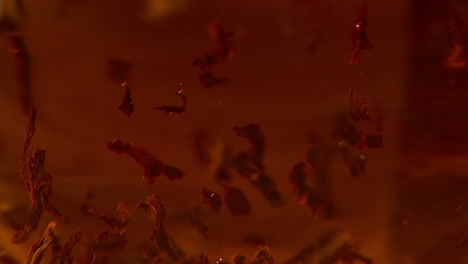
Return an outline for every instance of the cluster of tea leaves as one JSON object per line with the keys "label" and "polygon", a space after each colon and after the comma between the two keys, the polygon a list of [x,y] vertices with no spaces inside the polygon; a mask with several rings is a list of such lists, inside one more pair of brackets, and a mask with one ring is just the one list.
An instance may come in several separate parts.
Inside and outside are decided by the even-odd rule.
{"label": "cluster of tea leaves", "polygon": [[[109,228],[94,234],[78,227],[63,244],[56,227],[68,221],[51,202],[52,190],[52,176],[47,172],[45,164],[46,150],[38,147],[28,156],[29,147],[35,133],[36,112],[30,89],[30,55],[21,35],[11,35],[8,40],[14,54],[23,111],[30,115],[21,155],[20,176],[30,197],[30,210],[22,215],[13,215],[7,219],[15,233],[12,242],[25,243],[37,229],[44,212],[50,213],[56,220],[51,221],[40,239],[32,243],[24,263],[43,263],[48,251],[50,263],[72,263],[74,259],[73,248],[79,246],[84,249],[84,256],[77,257],[84,263],[106,263],[105,258],[100,257],[102,252],[120,251],[127,246],[127,225],[131,218],[131,211],[124,203],[118,203],[118,218],[91,206],[88,198],[79,208],[83,215],[104,222]],[[340,125],[338,132],[339,143],[310,142],[303,161],[293,165],[289,177],[293,192],[298,201],[305,204],[318,219],[326,221],[333,219],[333,200],[329,192],[328,169],[334,153],[338,150],[353,177],[364,173],[367,154],[353,152],[369,147],[382,148],[382,137],[379,130],[373,134],[365,134],[355,123],[362,120],[371,121],[370,104],[351,89],[348,96],[350,122]],[[230,146],[226,146],[216,170],[214,177],[224,194],[204,188],[200,192],[200,202],[217,214],[224,206],[233,217],[249,217],[253,208],[241,186],[232,186],[232,177],[240,177],[260,193],[273,208],[280,208],[283,204],[283,199],[272,176],[270,176],[264,163],[265,149],[265,139],[258,123],[232,126],[233,133],[248,142],[248,148],[235,153]],[[136,252],[128,262],[143,263],[186,263],[209,264],[208,256],[202,255],[191,255],[181,248],[166,230],[164,224],[166,212],[165,204],[157,194],[153,194],[137,205],[137,209],[143,210],[153,221],[150,238],[152,244],[140,252]],[[217,64],[228,62],[233,55],[236,44],[235,34],[227,30],[220,21],[216,21],[207,28],[214,45],[214,50],[192,61],[193,66],[197,68],[202,85],[208,88],[228,84],[229,79],[214,77],[212,72]],[[337,233],[323,235],[318,241],[308,245],[288,260],[288,264],[309,262],[318,258],[322,264],[363,262],[372,263],[370,259],[360,254],[357,247],[347,239],[336,243]],[[172,180],[181,180],[185,174],[183,170],[173,165],[166,164],[148,150],[117,138],[107,142],[107,148],[115,153],[128,155],[143,169],[143,181],[152,185],[161,174]],[[132,64],[117,58],[110,58],[108,62],[110,78],[115,82],[122,83],[124,97],[117,109],[130,118],[133,114],[136,103],[132,98],[128,79]],[[361,49],[371,49],[372,45],[367,38],[367,1],[354,22],[352,32],[351,65],[359,62],[358,55]],[[250,260],[241,255],[234,255],[230,260],[218,259],[215,263],[252,264],[273,264],[274,260],[268,247],[263,244]],[[199,161],[210,163],[212,159],[209,154],[209,133],[201,131],[194,138]],[[193,227],[208,239],[209,226],[204,223],[200,213],[200,204],[188,209],[188,218]],[[170,114],[183,114],[187,108],[187,99],[181,90],[176,93],[182,100],[182,106],[162,105],[153,109]],[[13,259],[2,256],[3,260],[15,263]],[[28,176],[24,176],[27,168]]]}

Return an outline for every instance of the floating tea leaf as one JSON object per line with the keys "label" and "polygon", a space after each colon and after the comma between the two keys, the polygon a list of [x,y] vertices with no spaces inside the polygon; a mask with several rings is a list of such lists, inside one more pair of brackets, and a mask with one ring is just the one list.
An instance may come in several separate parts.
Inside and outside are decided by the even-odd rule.
{"label": "floating tea leaf", "polygon": [[13,52],[15,59],[16,74],[20,90],[20,95],[22,106],[22,110],[24,114],[28,114],[33,106],[33,102],[31,90],[31,60],[30,55],[28,51],[23,37],[18,35],[12,35],[8,37],[8,43]]}
{"label": "floating tea leaf", "polygon": [[364,137],[364,133],[354,125],[350,125],[344,129],[343,138],[346,142],[348,142],[351,146],[359,148],[363,148],[364,143],[363,139]]}
{"label": "floating tea leaf", "polygon": [[367,108],[370,104],[358,95],[354,90],[354,89],[350,88],[348,96],[349,110],[350,116],[353,121],[366,120],[371,120],[371,117],[369,113]]}
{"label": "floating tea leaf", "polygon": [[224,203],[231,214],[233,216],[247,216],[251,214],[251,206],[249,201],[244,193],[241,189],[234,187],[230,187],[224,186],[225,188]]}
{"label": "floating tea leaf", "polygon": [[29,171],[29,178],[24,180],[24,184],[29,194],[31,202],[31,206],[28,217],[21,222],[13,223],[15,224],[11,227],[17,231],[13,239],[13,243],[23,243],[28,239],[37,228],[40,220],[44,211],[47,211],[55,217],[67,222],[67,219],[55,208],[50,204],[49,199],[52,193],[52,177],[45,169],[45,161],[46,149],[37,148],[28,160],[27,164]]}
{"label": "floating tea leaf", "polygon": [[373,46],[368,39],[367,34],[367,19],[368,13],[367,4],[367,0],[364,0],[363,6],[359,14],[356,18],[353,24],[351,42],[352,40],[351,57],[350,64],[358,64],[359,60],[358,56],[361,50],[369,50],[373,48]]}
{"label": "floating tea leaf", "polygon": [[355,154],[351,159],[349,166],[350,174],[351,176],[356,177],[357,177],[365,173],[365,165],[367,161],[367,157],[368,158],[366,154]]}
{"label": "floating tea leaf", "polygon": [[180,169],[174,166],[173,166],[165,164],[163,166],[162,173],[167,176],[170,180],[180,179],[184,177],[184,172]]}
{"label": "floating tea leaf", "polygon": [[219,21],[215,21],[210,24],[208,28],[209,34],[211,38],[215,45],[215,49],[217,58],[222,62],[226,62],[230,56],[232,56],[233,51],[236,44],[235,41],[235,37],[234,33],[226,30],[223,24]]}
{"label": "floating tea leaf", "polygon": [[114,229],[123,229],[127,226],[130,216],[130,212],[126,206],[121,201],[118,205],[117,209],[120,215],[119,217],[115,217],[108,214],[104,212],[91,207],[86,203],[80,206],[81,211],[84,215],[96,218],[102,221]]}
{"label": "floating tea leaf", "polygon": [[198,67],[202,72],[211,71],[212,67],[218,63],[219,61],[215,54],[209,54],[209,53],[204,56],[193,60],[192,64],[194,67]]}
{"label": "floating tea leaf", "polygon": [[263,163],[264,154],[265,148],[265,140],[263,135],[258,124],[249,124],[244,126],[234,126],[233,129],[236,133],[237,136],[244,138],[251,144],[252,149],[251,154],[251,158],[259,167],[263,167],[262,163]]}
{"label": "floating tea leaf", "polygon": [[181,114],[182,113],[186,110],[187,105],[187,101],[185,95],[183,94],[183,90],[179,90],[179,91],[175,93],[182,98],[182,106],[165,106],[155,107],[154,109],[158,111],[162,111],[166,113],[172,114],[173,113]]}
{"label": "floating tea leaf", "polygon": [[209,34],[211,38],[215,45],[215,51],[207,54],[200,58],[193,60],[192,65],[198,68],[200,72],[198,76],[200,81],[204,87],[209,88],[219,85],[225,85],[229,83],[229,78],[218,78],[213,76],[212,71],[214,66],[219,63],[224,63],[232,56],[235,45],[234,33],[225,30],[224,26],[218,21],[214,21],[208,28]]}
{"label": "floating tea leaf", "polygon": [[222,202],[222,198],[220,194],[214,192],[204,188],[202,190],[202,199],[203,203],[208,204],[213,211],[217,213],[219,213],[223,203]]}
{"label": "floating tea leaf", "polygon": [[293,166],[289,174],[289,180],[293,188],[293,192],[299,202],[304,203],[318,219],[325,221],[331,220],[333,216],[333,205],[329,200],[325,199],[323,194],[318,192],[307,183],[306,164],[302,161]]}
{"label": "floating tea leaf", "polygon": [[381,134],[369,134],[371,135],[366,135],[366,143],[367,147],[372,148],[382,148],[383,146],[383,139]]}
{"label": "floating tea leaf", "polygon": [[33,107],[29,116],[28,121],[27,129],[23,145],[21,152],[21,160],[20,177],[23,181],[25,177],[24,175],[24,171],[26,166],[26,154],[27,150],[36,131],[35,122],[36,124],[36,109]]}
{"label": "floating tea leaf", "polygon": [[122,83],[122,87],[126,88],[125,89],[125,91],[124,98],[118,109],[124,113],[127,117],[130,117],[132,114],[134,110],[134,103],[131,97],[131,92],[127,82],[126,81]]}
{"label": "floating tea leaf", "polygon": [[196,156],[198,162],[203,165],[209,165],[212,161],[213,159],[211,155],[210,150],[214,147],[215,143],[215,141],[213,137],[207,130],[203,129],[199,129],[195,131],[193,135],[194,149]]}
{"label": "floating tea leaf", "polygon": [[234,255],[231,259],[231,262],[229,263],[234,264],[245,264],[246,262],[246,257],[242,255],[236,254],[238,255]]}
{"label": "floating tea leaf", "polygon": [[258,189],[266,199],[272,206],[280,206],[284,203],[273,179],[265,173],[263,162],[265,143],[264,137],[260,130],[259,126],[256,124],[249,124],[244,126],[234,126],[233,129],[237,134],[237,136],[247,139],[250,144],[250,148],[249,152],[242,152],[233,158],[230,164],[238,173],[249,181],[251,185]]}
{"label": "floating tea leaf", "polygon": [[242,243],[246,245],[253,246],[256,248],[265,246],[266,244],[264,238],[257,234],[248,234],[243,238]]}
{"label": "floating tea leaf", "polygon": [[306,167],[304,162],[300,162],[297,164],[293,165],[289,175],[289,180],[292,186],[293,190],[293,192],[299,201],[302,201],[307,194],[309,190],[309,187],[306,181],[306,170],[305,172]]}
{"label": "floating tea leaf", "polygon": [[119,154],[126,154],[133,158],[143,169],[144,173],[144,177],[143,178],[148,184],[152,184],[157,177],[162,173],[163,169],[163,163],[155,156],[143,148],[133,146],[133,144],[129,143],[124,143],[119,139],[115,139],[111,142],[107,142],[107,148]]}
{"label": "floating tea leaf", "polygon": [[87,246],[88,250],[92,257],[91,263],[95,262],[101,250],[113,250],[124,247],[126,243],[126,231],[130,216],[130,212],[124,203],[120,202],[117,207],[117,211],[119,212],[119,217],[115,217],[91,207],[90,208],[86,201],[81,207],[81,211],[84,215],[92,217],[102,221],[108,225],[112,230],[101,231],[95,235],[87,235],[90,240]]}
{"label": "floating tea leaf", "polygon": [[252,263],[255,264],[274,264],[274,262],[273,258],[270,253],[270,249],[268,247],[264,246],[264,247],[259,249],[259,250],[255,255],[254,259]]}
{"label": "floating tea leaf", "polygon": [[230,79],[223,77],[214,77],[212,73],[209,71],[204,71],[198,75],[200,81],[205,88],[211,88],[215,86],[222,86],[227,85],[230,81]]}
{"label": "floating tea leaf", "polygon": [[151,237],[152,241],[154,241],[161,251],[165,252],[172,260],[176,261],[180,259],[185,255],[184,253],[169,236],[164,228],[163,224],[165,216],[166,211],[164,205],[159,197],[155,194],[149,196],[145,202],[140,202],[137,206],[137,208],[144,210],[154,221],[153,229]]}
{"label": "floating tea leaf", "polygon": [[55,222],[50,222],[41,239],[33,243],[30,248],[27,258],[25,261],[25,264],[38,264],[42,263],[42,259],[44,256],[45,252],[49,247],[55,243],[57,243],[58,239],[55,234],[54,231],[57,223]]}

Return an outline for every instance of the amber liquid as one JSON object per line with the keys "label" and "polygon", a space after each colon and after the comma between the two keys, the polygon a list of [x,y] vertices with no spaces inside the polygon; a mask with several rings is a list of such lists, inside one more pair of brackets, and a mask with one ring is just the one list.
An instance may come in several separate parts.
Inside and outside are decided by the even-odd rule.
{"label": "amber liquid", "polygon": [[[58,221],[57,231],[63,242],[76,227],[94,235],[110,227],[79,212],[86,192],[93,193],[90,205],[115,216],[118,202],[126,203],[131,212],[125,248],[100,252],[97,263],[146,263],[140,258],[147,247],[154,245],[150,237],[154,222],[135,206],[155,192],[166,206],[165,228],[174,241],[189,255],[206,254],[212,263],[221,257],[227,260],[235,254],[244,254],[250,261],[260,243],[268,246],[275,261],[281,263],[291,260],[304,247],[317,244],[326,233],[337,232],[336,238],[301,261],[318,264],[346,241],[376,263],[465,263],[467,259],[467,181],[465,103],[466,66],[456,68],[443,64],[455,41],[465,50],[466,29],[449,27],[446,19],[455,13],[462,25],[468,23],[465,4],[460,2],[458,8],[438,1],[368,1],[367,35],[374,49],[359,52],[360,64],[350,65],[352,25],[362,8],[361,1],[216,1],[82,1],[25,2],[25,15],[5,3],[2,16],[11,15],[19,29],[1,33],[3,37],[13,33],[23,36],[31,57],[31,99],[37,110],[37,128],[27,155],[39,146],[47,149],[46,168],[53,178],[53,194],[49,201],[71,220],[69,224]],[[251,216],[233,217],[224,206],[218,215],[201,201],[201,189],[206,188],[223,194],[223,188],[215,180],[216,166],[222,161],[222,149],[229,145],[235,151],[249,149],[248,143],[235,135],[231,126],[258,123],[265,137],[264,169],[274,180],[284,202],[282,207],[272,207],[246,179],[234,173],[233,179],[225,184],[243,189],[251,204]],[[23,114],[14,57],[6,42],[0,42],[0,76],[3,88],[0,92],[0,209],[4,215],[16,209],[26,211],[31,204],[18,174],[20,163],[19,155],[27,125],[27,115]],[[298,200],[289,179],[290,168],[303,159],[309,145],[317,140],[334,151],[322,186],[334,207],[332,220],[324,221]],[[213,76],[230,78],[229,84],[205,88],[198,78],[199,71],[191,62],[216,48],[206,29],[216,18],[235,34],[237,44],[228,60],[213,67]],[[366,133],[380,133],[383,137],[383,148],[352,148],[353,153],[368,155],[364,174],[352,178],[347,164],[341,159],[336,131],[342,117]],[[145,148],[166,163],[177,166],[186,173],[183,179],[173,181],[161,176],[151,186],[143,181],[143,171],[130,157],[116,154],[105,147],[115,137]],[[21,262],[26,258],[30,245],[40,237],[53,217],[45,213],[32,237],[25,244],[11,244],[13,232],[6,222],[0,226],[0,251]],[[132,90],[135,109],[130,119],[117,109],[125,94],[119,79],[109,73],[109,62],[116,58],[129,64],[119,67]],[[372,121],[351,122],[348,116],[350,88],[371,103]],[[208,130],[215,143],[210,146],[211,161],[208,165],[199,163],[194,150],[193,134],[200,129]],[[156,106],[181,104],[180,98],[174,94],[181,88],[188,99],[184,114],[168,114],[154,110]],[[202,236],[189,222],[187,214],[193,204],[201,208],[201,219],[208,228],[207,237]],[[73,250],[76,263],[86,263],[87,236]],[[308,167],[309,181],[315,169]]]}

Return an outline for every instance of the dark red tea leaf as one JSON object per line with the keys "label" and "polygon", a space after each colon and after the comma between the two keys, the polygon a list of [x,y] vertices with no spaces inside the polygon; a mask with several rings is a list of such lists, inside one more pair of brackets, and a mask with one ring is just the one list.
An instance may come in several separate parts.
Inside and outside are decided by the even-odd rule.
{"label": "dark red tea leaf", "polygon": [[308,163],[310,165],[315,168],[317,168],[322,164],[323,154],[323,146],[320,144],[318,143],[314,143],[309,145],[306,154],[305,159]]}
{"label": "dark red tea leaf", "polygon": [[91,238],[91,242],[88,244],[88,248],[93,252],[93,254],[97,256],[100,250],[113,250],[125,247],[126,241],[126,231],[124,230],[120,231],[112,230],[110,231],[104,231],[100,232]]}
{"label": "dark red tea leaf", "polygon": [[47,207],[44,209],[55,218],[60,220],[66,223],[70,223],[69,222],[68,218],[67,218],[60,213],[57,208],[56,208],[49,202]]}
{"label": "dark red tea leaf", "polygon": [[216,55],[217,54],[211,54],[209,53],[204,56],[200,58],[194,59],[192,63],[192,66],[197,67],[203,72],[210,71],[214,65],[218,64],[219,61]]}
{"label": "dark red tea leaf", "polygon": [[44,211],[45,210],[51,213],[55,217],[59,218],[67,223],[67,219],[64,217],[50,204],[49,199],[52,193],[52,177],[45,169],[45,157],[46,153],[45,149],[38,148],[34,151],[33,155],[29,158],[27,163],[29,171],[29,177],[23,181],[31,200],[31,207],[27,219],[21,222],[18,222],[13,228],[17,231],[13,239],[13,243],[23,243],[28,239],[37,228],[40,220]]}
{"label": "dark red tea leaf", "polygon": [[229,170],[229,166],[226,165],[228,164],[220,164],[222,165],[218,167],[215,172],[215,178],[217,182],[221,183],[228,182],[231,180],[232,180],[233,176],[230,169]]}
{"label": "dark red tea leaf", "polygon": [[0,19],[0,33],[12,32],[18,29],[18,26],[11,17],[5,14],[4,13]]}
{"label": "dark red tea leaf", "polygon": [[251,206],[249,201],[246,196],[242,190],[236,187],[230,187],[224,186],[225,190],[224,201],[224,203],[231,214],[233,216],[247,216],[251,214]]}
{"label": "dark red tea leaf", "polygon": [[198,162],[203,165],[207,165],[211,163],[212,159],[210,152],[210,150],[215,144],[213,137],[207,130],[203,129],[199,129],[194,132],[193,137],[194,149],[196,157]]}
{"label": "dark red tea leaf", "polygon": [[306,194],[305,200],[305,204],[312,212],[315,216],[315,214],[317,210],[324,202],[322,198],[320,195],[318,195],[320,194],[310,187],[309,187]]}
{"label": "dark red tea leaf", "polygon": [[69,240],[62,246],[59,239],[56,234],[55,230],[57,222],[50,222],[41,239],[37,241],[32,244],[25,263],[42,263],[42,259],[44,256],[46,250],[51,246],[52,254],[50,264],[69,264],[73,263],[73,258],[71,254],[73,248],[81,239],[82,231],[77,231],[73,232]]}
{"label": "dark red tea leaf", "polygon": [[130,213],[127,207],[121,201],[118,205],[117,209],[120,215],[119,217],[115,217],[97,209],[91,207],[86,203],[80,206],[81,212],[86,216],[93,217],[102,221],[114,229],[123,229],[127,226],[130,217]]}
{"label": "dark red tea leaf", "polygon": [[173,113],[179,114],[183,113],[186,109],[187,105],[187,101],[185,95],[183,94],[183,90],[179,90],[179,91],[175,93],[182,98],[182,106],[165,106],[155,107],[154,109],[158,111],[162,111],[166,113],[172,114]]}
{"label": "dark red tea leaf", "polygon": [[333,219],[335,214],[335,209],[334,204],[330,201],[326,200],[322,200],[321,204],[317,207],[314,213],[314,214],[318,220],[325,221],[329,221]]}
{"label": "dark red tea leaf", "polygon": [[20,100],[22,104],[22,110],[24,114],[28,114],[33,106],[33,102],[31,90],[31,60],[30,55],[28,51],[23,37],[18,35],[12,35],[8,37],[8,43],[13,52],[15,59],[16,74],[20,90]]}
{"label": "dark red tea leaf", "polygon": [[466,67],[467,59],[467,53],[465,45],[463,44],[465,41],[465,30],[464,19],[457,14],[457,12],[448,12],[452,14],[450,14],[447,19],[447,30],[450,35],[449,46],[445,58],[444,63],[447,68],[458,70],[462,69]]}
{"label": "dark red tea leaf", "polygon": [[152,241],[158,246],[160,250],[167,254],[172,260],[177,261],[185,255],[183,251],[178,247],[173,239],[169,237],[169,236],[164,228],[163,224],[165,216],[165,208],[160,198],[155,194],[149,196],[145,202],[141,202],[136,207],[143,210],[153,219],[154,223],[153,229],[151,237]]}
{"label": "dark red tea leaf", "polygon": [[464,238],[460,243],[461,246],[465,246],[468,245],[468,236]]}
{"label": "dark red tea leaf", "polygon": [[223,24],[219,21],[215,21],[210,24],[208,28],[209,34],[211,38],[215,45],[216,55],[218,59],[222,62],[226,62],[232,54],[236,44],[235,41],[235,37],[234,33],[226,30]]}
{"label": "dark red tea leaf", "polygon": [[156,194],[152,194],[154,195],[149,196],[145,202],[140,202],[137,206],[138,209],[141,209],[145,211],[152,219],[156,227],[157,226],[162,226],[165,216],[166,210],[165,212],[165,207],[161,199]]}
{"label": "dark red tea leaf", "polygon": [[163,166],[162,173],[166,176],[171,180],[173,180],[180,179],[184,177],[184,172],[180,169],[174,166],[173,166],[165,164]]}
{"label": "dark red tea leaf", "polygon": [[369,50],[373,48],[373,46],[368,39],[367,34],[367,19],[368,13],[367,4],[367,0],[364,0],[363,6],[359,14],[356,18],[353,24],[351,42],[352,40],[351,57],[350,64],[358,64],[359,60],[358,56],[361,50]]}
{"label": "dark red tea leaf", "polygon": [[249,152],[243,152],[234,157],[230,163],[230,164],[238,173],[249,181],[251,185],[258,189],[272,206],[282,206],[282,198],[276,187],[274,180],[270,176],[266,175],[263,163],[264,156],[265,142],[264,137],[258,125],[256,124],[249,124],[244,126],[234,126],[233,129],[236,133],[237,136],[244,138],[249,142],[250,146]]}
{"label": "dark red tea leaf", "polygon": [[365,168],[366,163],[368,158],[366,154],[356,154],[352,156],[349,166],[350,175],[353,177],[357,177],[365,173],[366,169]]}
{"label": "dark red tea leaf", "polygon": [[333,204],[325,199],[323,192],[319,192],[310,186],[307,180],[306,163],[301,161],[293,166],[290,172],[289,176],[289,180],[293,188],[293,192],[296,197],[298,201],[304,204],[311,210],[312,214],[320,220],[325,221],[331,220],[333,216]]}
{"label": "dark red tea leaf", "polygon": [[265,241],[263,237],[257,234],[248,234],[243,238],[242,243],[246,245],[250,245],[255,247],[256,248],[261,247],[266,245]]}
{"label": "dark red tea leaf", "polygon": [[273,179],[269,176],[264,173],[263,164],[259,164],[263,167],[258,167],[255,161],[251,160],[250,156],[246,153],[241,153],[232,160],[231,165],[241,176],[248,180],[250,184],[261,192],[261,193],[270,204],[275,207],[281,206],[283,202],[280,194]]}
{"label": "dark red tea leaf", "polygon": [[292,186],[293,190],[293,192],[298,200],[302,201],[307,194],[309,190],[309,187],[306,181],[306,173],[305,169],[306,169],[305,163],[301,161],[297,164],[293,165],[289,175],[289,180]]}
{"label": "dark red tea leaf", "polygon": [[265,140],[263,135],[258,124],[252,124],[254,123],[243,126],[234,126],[233,129],[236,133],[237,136],[244,138],[251,144],[251,158],[259,167],[263,167],[262,163],[263,163],[265,144]]}
{"label": "dark red tea leaf", "polygon": [[253,186],[258,189],[265,198],[270,204],[270,205],[274,207],[278,207],[283,205],[283,201],[282,200],[281,195],[277,189],[276,185],[274,181],[270,176],[262,174],[261,174],[256,177],[251,178],[250,183],[251,181],[252,187]]}
{"label": "dark red tea leaf", "polygon": [[198,68],[200,72],[198,76],[200,81],[205,88],[209,88],[220,85],[225,85],[229,83],[229,78],[218,78],[213,76],[212,71],[214,66],[219,63],[225,63],[232,56],[235,45],[234,34],[231,32],[226,31],[224,27],[219,21],[214,21],[208,28],[209,34],[211,38],[215,45],[215,51],[207,54],[200,58],[193,60],[192,65],[197,68]]}
{"label": "dark red tea leaf", "polygon": [[366,120],[371,120],[371,117],[368,111],[368,107],[370,103],[366,101],[357,94],[354,90],[354,89],[350,88],[348,96],[349,108],[349,110],[350,116],[353,121]]}
{"label": "dark red tea leaf", "polygon": [[382,148],[383,146],[383,139],[381,134],[368,134],[370,135],[366,135],[366,143],[367,147],[372,148]]}
{"label": "dark red tea leaf", "polygon": [[274,264],[274,261],[272,256],[271,255],[270,250],[267,246],[263,246],[265,247],[259,249],[257,253],[256,253],[253,261],[251,262],[254,264]]}
{"label": "dark red tea leaf", "polygon": [[101,250],[113,250],[125,247],[126,241],[126,235],[127,227],[130,217],[130,212],[123,202],[119,202],[117,209],[119,213],[119,217],[115,217],[103,212],[89,206],[87,200],[81,207],[81,212],[87,216],[93,217],[106,223],[112,230],[108,230],[102,231],[94,235],[88,234],[88,238],[90,241],[87,245],[88,250],[92,256],[92,258],[89,262],[93,263],[97,258]]}
{"label": "dark red tea leaf", "polygon": [[234,264],[245,264],[246,262],[246,257],[242,255],[238,254],[236,255],[234,255],[231,259],[231,263]]}
{"label": "dark red tea leaf", "polygon": [[163,172],[163,163],[155,156],[143,148],[133,146],[133,143],[124,143],[119,139],[115,139],[111,142],[107,142],[107,148],[119,154],[126,154],[133,158],[143,169],[144,173],[144,177],[143,178],[148,184],[152,184],[157,177]]}
{"label": "dark red tea leaf", "polygon": [[204,203],[210,206],[210,207],[214,212],[219,213],[221,208],[223,204],[221,195],[210,190],[203,188],[202,191],[202,199],[203,203]]}
{"label": "dark red tea leaf", "polygon": [[184,256],[184,252],[177,246],[174,240],[170,237],[169,236],[166,231],[163,227],[157,227],[153,229],[152,238],[152,240],[157,244],[159,248],[169,256],[172,260],[176,261],[180,259]]}
{"label": "dark red tea leaf", "polygon": [[21,152],[21,160],[20,177],[23,181],[25,177],[24,175],[24,171],[26,166],[26,154],[27,150],[36,131],[35,123],[36,121],[36,109],[33,107],[29,116],[26,134]]}
{"label": "dark red tea leaf", "polygon": [[343,139],[349,144],[354,147],[359,148],[363,148],[365,143],[364,142],[364,135],[363,131],[359,129],[354,125],[350,125],[350,126],[344,128]]}
{"label": "dark red tea leaf", "polygon": [[57,223],[55,222],[50,222],[41,239],[33,243],[30,248],[28,255],[24,263],[27,264],[38,264],[42,263],[42,260],[44,256],[46,250],[51,246],[59,243],[59,240],[55,234],[55,230]]}
{"label": "dark red tea leaf", "polygon": [[205,88],[211,88],[215,86],[222,86],[227,85],[230,81],[230,79],[229,78],[221,77],[214,77],[211,71],[203,71],[198,76],[200,81]]}
{"label": "dark red tea leaf", "polygon": [[124,113],[127,117],[130,117],[132,114],[134,110],[134,103],[131,97],[131,92],[127,82],[126,81],[122,83],[122,87],[126,88],[125,89],[125,91],[124,98],[118,109]]}
{"label": "dark red tea leaf", "polygon": [[25,155],[26,152],[29,146],[33,136],[35,134],[36,130],[36,125],[35,127],[36,119],[36,110],[33,106],[29,115],[27,129],[23,145],[21,153],[21,155]]}
{"label": "dark red tea leaf", "polygon": [[51,264],[69,264],[73,263],[73,257],[71,256],[72,250],[75,246],[81,239],[82,235],[82,231],[79,230],[72,233],[69,239],[63,246],[59,243],[57,239],[56,243],[52,246],[52,257]]}

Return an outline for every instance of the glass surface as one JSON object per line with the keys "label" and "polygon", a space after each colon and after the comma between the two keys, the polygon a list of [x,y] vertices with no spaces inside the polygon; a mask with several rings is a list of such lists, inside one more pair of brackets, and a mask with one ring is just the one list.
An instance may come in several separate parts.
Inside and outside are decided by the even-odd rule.
{"label": "glass surface", "polygon": [[[243,254],[248,264],[272,262],[255,255],[266,246],[275,262],[292,264],[371,263],[468,263],[468,190],[466,62],[468,3],[464,1],[424,1],[420,0],[368,1],[367,25],[362,24],[364,1],[323,0],[225,1],[156,0],[124,1],[58,0],[32,1],[0,0],[0,81],[0,214],[0,262],[20,263],[27,259],[32,243],[41,238],[50,222],[56,221],[55,231],[63,245],[74,230],[81,229],[84,235],[71,252],[75,263],[113,263],[202,262],[197,257],[204,253],[211,262],[234,262],[233,255]],[[37,110],[36,131],[24,156],[26,161],[37,148],[46,148],[45,168],[52,178],[52,194],[48,200],[69,222],[44,212],[33,235],[23,243],[12,243],[15,232],[11,227],[13,219],[27,219],[32,204],[20,175],[22,160],[21,152],[32,105]],[[116,138],[148,151],[167,165],[175,166],[184,172],[183,178],[170,180],[163,172],[150,184],[144,181],[142,168],[131,156],[110,150],[107,144]],[[245,138],[237,136],[234,127],[257,124],[266,141],[263,159],[255,160],[257,154]],[[130,210],[129,225],[111,226],[83,212],[83,204],[117,218],[120,201]],[[250,215],[234,216],[225,204],[231,187],[242,189],[250,204]],[[160,198],[165,209],[164,230],[137,205],[154,193]],[[93,239],[102,231],[111,231],[126,242],[92,251]],[[301,199],[291,180],[292,167],[303,163],[306,171],[305,190]],[[202,188],[216,192],[224,198],[219,214],[202,201]],[[361,48],[358,64],[351,64],[353,45],[365,45],[362,35],[351,37],[364,26],[373,49]],[[267,183],[257,181],[262,174],[270,177],[281,195],[282,204],[262,193]],[[174,257],[161,240],[151,241],[155,232],[165,232],[184,253]],[[127,80],[135,110],[129,117],[118,109],[124,98],[123,81]],[[350,111],[353,102],[367,110],[371,120],[354,121]],[[180,114],[154,110],[161,106],[183,106],[179,90],[187,97],[187,108]],[[208,73],[220,80],[214,87],[205,87],[198,76]],[[216,56],[217,62],[209,66],[192,63],[197,59],[205,59],[207,54]],[[242,173],[237,159],[246,153],[251,171]],[[199,220],[208,228],[205,236],[194,222],[194,208],[199,208]],[[220,168],[232,173],[232,180],[220,180]],[[54,249],[50,245],[42,262],[49,263]],[[208,152],[207,160],[197,152],[197,142]],[[19,36],[25,41],[22,50],[12,37]],[[383,146],[379,146],[378,135],[383,137]],[[356,119],[368,119],[362,112]],[[356,96],[350,105],[350,92]]]}

